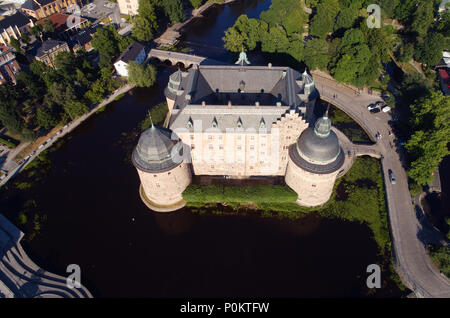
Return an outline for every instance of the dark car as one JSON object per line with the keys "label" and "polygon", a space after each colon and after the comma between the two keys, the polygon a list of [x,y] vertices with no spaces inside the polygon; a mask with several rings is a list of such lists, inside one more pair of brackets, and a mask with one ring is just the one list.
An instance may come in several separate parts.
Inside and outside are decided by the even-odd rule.
{"label": "dark car", "polygon": [[396,184],[396,179],[394,174],[392,170],[390,168],[388,171],[391,184]]}
{"label": "dark car", "polygon": [[376,113],[380,112],[380,109],[378,108],[373,108],[375,109],[371,109],[370,112],[372,113]]}

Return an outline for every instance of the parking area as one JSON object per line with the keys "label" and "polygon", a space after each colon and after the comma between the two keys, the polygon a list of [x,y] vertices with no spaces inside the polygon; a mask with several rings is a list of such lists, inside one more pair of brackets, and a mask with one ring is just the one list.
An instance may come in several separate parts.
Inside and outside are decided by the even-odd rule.
{"label": "parking area", "polygon": [[90,3],[84,6],[81,10],[82,16],[90,18],[96,20],[100,20],[107,17],[107,16],[111,16],[112,22],[115,23],[120,23],[120,16],[117,4],[106,0],[95,0]]}

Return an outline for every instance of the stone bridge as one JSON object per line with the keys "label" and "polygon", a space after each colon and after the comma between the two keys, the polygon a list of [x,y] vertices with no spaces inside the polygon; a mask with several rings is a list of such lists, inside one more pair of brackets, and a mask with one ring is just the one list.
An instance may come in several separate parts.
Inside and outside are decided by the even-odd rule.
{"label": "stone bridge", "polygon": [[198,65],[208,59],[205,57],[184,53],[157,49],[151,49],[146,59],[155,58],[162,62],[169,61],[173,65],[178,65],[184,68],[188,68],[194,65]]}

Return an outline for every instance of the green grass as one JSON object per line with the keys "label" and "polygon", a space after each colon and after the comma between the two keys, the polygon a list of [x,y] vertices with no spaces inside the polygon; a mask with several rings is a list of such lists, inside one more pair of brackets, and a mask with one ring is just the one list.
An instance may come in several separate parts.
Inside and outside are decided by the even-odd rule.
{"label": "green grass", "polygon": [[151,126],[152,121],[154,125],[158,125],[161,124],[164,120],[168,112],[168,106],[166,102],[161,102],[150,109],[151,119],[147,116],[141,123],[141,130],[143,131],[147,129]]}
{"label": "green grass", "polygon": [[343,132],[352,142],[356,142],[371,143],[371,141],[364,130],[350,117],[346,113],[339,109],[335,107],[330,107],[329,114],[330,119],[332,123],[335,127]]}

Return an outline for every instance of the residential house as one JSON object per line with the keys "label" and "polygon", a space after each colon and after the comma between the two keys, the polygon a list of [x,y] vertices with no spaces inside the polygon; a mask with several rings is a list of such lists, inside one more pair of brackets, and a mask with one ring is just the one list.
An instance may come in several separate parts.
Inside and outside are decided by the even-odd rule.
{"label": "residential house", "polygon": [[16,83],[16,74],[21,70],[20,66],[16,60],[16,57],[12,48],[2,44],[0,44],[0,84],[5,84],[3,83],[9,82]]}
{"label": "residential house", "polygon": [[67,43],[63,41],[48,39],[41,44],[38,48],[34,56],[35,59],[42,62],[47,65],[52,66],[50,67],[55,68],[55,59],[58,53],[66,51],[70,53],[70,49]]}
{"label": "residential house", "polygon": [[138,14],[138,9],[139,5],[138,0],[117,0],[118,6],[119,6],[119,10],[121,14],[133,16]]}
{"label": "residential house", "polygon": [[56,13],[48,17],[40,20],[35,23],[38,24],[44,25],[45,21],[50,21],[55,27],[55,31],[63,36],[69,37],[71,35],[75,34],[78,30],[82,29],[87,26],[88,22],[86,18],[75,16],[77,17],[71,17],[71,15],[63,13]]}
{"label": "residential house", "polygon": [[83,49],[88,52],[92,50],[93,48],[92,44],[92,40],[93,30],[89,28],[86,28],[71,37],[71,43],[72,51],[75,52],[81,49]]}
{"label": "residential house", "polygon": [[11,38],[20,39],[23,33],[28,33],[31,28],[35,25],[32,19],[19,11],[14,14],[9,16],[4,17],[0,22],[0,44],[7,45],[10,43]]}
{"label": "residential house", "polygon": [[81,0],[27,0],[21,7],[22,11],[28,15],[38,20],[48,17],[56,13],[61,13],[65,11],[69,7],[73,5],[77,5],[81,7]]}
{"label": "residential house", "polygon": [[115,69],[120,76],[128,76],[128,71],[127,66],[130,61],[135,61],[140,64],[144,62],[146,57],[145,47],[136,41],[128,46],[126,50],[121,54],[114,64]]}

